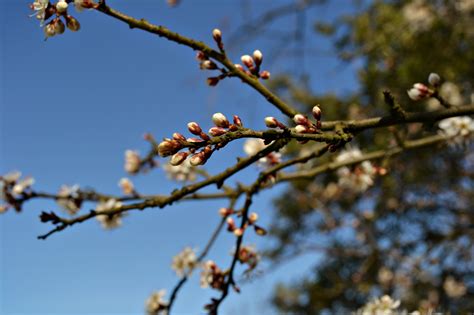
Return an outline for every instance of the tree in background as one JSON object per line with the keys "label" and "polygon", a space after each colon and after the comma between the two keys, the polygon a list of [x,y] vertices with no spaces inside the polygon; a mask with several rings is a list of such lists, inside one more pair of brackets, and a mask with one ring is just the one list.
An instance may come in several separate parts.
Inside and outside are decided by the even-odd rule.
{"label": "tree in background", "polygon": [[[237,79],[258,93],[281,112],[282,118],[262,117],[266,130],[247,129],[237,114],[231,120],[219,112],[212,116],[212,125],[204,127],[192,121],[186,125],[190,137],[177,132],[158,142],[150,133],[144,136],[150,144],[150,152],[145,157],[132,150],[125,152],[125,169],[131,176],[144,173],[158,167],[157,157],[171,157],[164,167],[171,179],[183,182],[183,186],[167,195],[142,195],[129,178],[120,179],[121,195],[106,194],[77,186],[62,186],[58,193],[36,191],[33,178],[22,178],[18,171],[1,176],[2,203],[0,211],[20,210],[25,202],[40,198],[53,199],[70,216],[63,216],[54,211],[42,212],[41,221],[52,225],[52,229],[38,238],[43,239],[94,218],[106,229],[120,227],[124,214],[137,210],[168,207],[184,200],[228,199],[228,203],[219,210],[221,220],[201,253],[187,247],[173,258],[173,267],[179,280],[168,296],[163,290],[153,293],[146,302],[148,314],[170,313],[180,291],[194,270],[201,269],[201,287],[213,289],[217,294],[204,307],[211,314],[217,314],[221,304],[231,292],[242,290],[235,274],[242,272],[251,275],[263,255],[243,241],[248,232],[264,236],[268,229],[259,225],[258,214],[250,209],[255,195],[280,183],[289,183],[287,191],[275,202],[277,211],[268,233],[276,242],[264,254],[277,264],[300,254],[318,253],[313,274],[303,280],[276,287],[273,302],[280,311],[305,314],[358,312],[362,314],[392,314],[401,308],[425,314],[435,311],[462,313],[474,309],[473,248],[473,156],[471,138],[474,133],[472,80],[474,69],[474,2],[469,0],[443,1],[362,1],[351,16],[342,16],[331,24],[315,22],[315,31],[334,40],[339,56],[344,62],[358,64],[360,89],[351,95],[317,95],[293,75],[271,75],[265,68],[263,52],[257,50],[235,62],[227,55],[225,35],[217,28],[210,34],[214,47],[141,19],[136,19],[112,8],[106,1],[78,0],[37,0],[31,5],[44,30],[47,39],[80,29],[80,22],[70,13],[74,11],[94,10],[126,24],[193,49],[201,69],[209,73],[208,86],[218,86],[222,80]],[[202,166],[232,142],[244,138],[247,155],[218,174],[209,174]],[[206,256],[221,231],[235,234],[232,257],[227,266],[220,266]],[[297,1],[265,15],[262,24],[296,8],[301,11],[325,1]],[[249,183],[228,184],[229,177],[254,164],[260,166],[260,173]],[[84,210],[84,203],[93,203],[93,210]],[[215,192],[202,191],[207,187],[215,187]]]}

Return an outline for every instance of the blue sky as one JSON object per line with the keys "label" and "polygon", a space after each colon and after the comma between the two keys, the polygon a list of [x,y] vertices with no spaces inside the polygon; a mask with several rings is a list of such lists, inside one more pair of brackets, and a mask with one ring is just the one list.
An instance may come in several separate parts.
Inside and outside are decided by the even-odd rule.
{"label": "blue sky", "polygon": [[[116,183],[123,175],[123,154],[126,149],[136,149],[145,154],[149,146],[142,139],[143,132],[150,132],[158,138],[171,135],[175,131],[185,132],[187,122],[196,121],[208,129],[212,113],[219,111],[229,116],[239,114],[247,127],[263,129],[263,117],[270,115],[281,116],[261,96],[236,80],[225,80],[216,88],[206,87],[207,73],[200,71],[192,50],[137,30],[130,30],[126,25],[95,12],[73,13],[83,25],[81,30],[44,41],[42,31],[35,19],[29,17],[28,1],[2,0],[0,14],[1,47],[0,52],[0,174],[16,169],[36,178],[35,188],[55,193],[62,184],[79,184],[83,187],[92,187],[101,192],[120,193]],[[178,280],[170,268],[171,257],[187,246],[202,248],[218,220],[217,211],[226,201],[180,203],[161,210],[153,209],[127,216],[121,229],[105,232],[95,220],[75,226],[42,242],[35,238],[51,227],[39,222],[38,215],[43,210],[59,210],[53,202],[36,201],[27,204],[20,215],[12,211],[0,216],[0,314],[142,314],[144,301],[153,290],[164,288],[170,290]],[[167,8],[164,0],[110,1],[111,5],[135,17],[143,17],[188,36],[211,43],[211,30],[220,27],[224,37],[250,16],[287,2],[264,0],[250,3],[250,10],[243,10],[242,1],[185,1],[176,9]],[[343,0],[309,10],[307,18],[308,45],[321,53],[308,53],[303,70],[295,68],[295,61],[289,56],[274,60],[268,69],[273,74],[289,71],[312,73],[311,86],[316,91],[351,91],[355,86],[353,68],[342,68],[331,55],[329,42],[310,34],[311,23],[317,19],[330,19],[348,9]],[[223,305],[223,314],[272,314],[267,300],[275,283],[301,277],[315,258],[303,257],[244,286],[242,295],[232,294]],[[199,289],[197,273],[180,293],[174,314],[196,314],[215,292]],[[133,179],[139,191],[145,193],[168,193],[178,185],[168,181],[160,169]],[[243,155],[241,142],[231,144],[212,158],[207,167],[213,174],[233,163],[236,156]],[[265,54],[276,47],[275,38],[234,44],[230,55],[235,59],[258,48]],[[228,265],[234,237],[224,233],[208,256],[222,266]],[[279,187],[271,192],[261,193],[253,206],[264,222],[269,222],[272,214],[272,197],[285,187]],[[257,175],[257,168],[252,167],[232,178],[228,183],[247,182]],[[263,248],[268,240],[252,236],[246,237],[246,242]],[[293,27],[296,20],[293,16],[282,20],[277,29]]]}

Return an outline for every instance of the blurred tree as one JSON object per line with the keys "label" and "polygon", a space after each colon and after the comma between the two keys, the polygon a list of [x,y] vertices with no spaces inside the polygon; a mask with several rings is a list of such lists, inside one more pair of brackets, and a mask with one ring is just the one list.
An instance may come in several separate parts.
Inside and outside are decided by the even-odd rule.
{"label": "blurred tree", "polygon": [[[335,314],[348,313],[362,306],[371,297],[387,294],[401,299],[402,305],[409,310],[435,310],[460,314],[474,310],[474,211],[474,157],[471,143],[440,147],[435,153],[430,149],[419,149],[381,160],[379,164],[389,169],[388,176],[378,177],[376,185],[367,190],[336,185],[337,174],[326,174],[312,179],[293,182],[283,196],[276,201],[277,210],[271,232],[277,243],[266,253],[278,263],[302,254],[317,253],[312,273],[290,284],[280,284],[274,291],[273,303],[280,311],[301,314],[331,313]],[[315,31],[332,39],[339,57],[345,62],[361,64],[358,73],[360,88],[356,93],[342,97],[328,94],[316,95],[287,76],[276,77],[272,82],[273,88],[306,111],[319,102],[326,119],[358,119],[381,115],[387,110],[382,91],[389,89],[407,112],[440,108],[438,100],[413,103],[405,92],[416,80],[424,82],[429,72],[438,72],[443,78],[439,93],[453,106],[473,103],[474,51],[474,0],[448,0],[432,1],[416,0],[411,1],[371,1],[358,5],[354,15],[343,16],[331,23],[315,23]],[[436,126],[428,124],[416,124],[383,130],[369,130],[357,135],[357,140],[349,145],[376,150],[436,131]],[[314,143],[302,148],[294,146],[291,152],[296,156],[311,149]]]}

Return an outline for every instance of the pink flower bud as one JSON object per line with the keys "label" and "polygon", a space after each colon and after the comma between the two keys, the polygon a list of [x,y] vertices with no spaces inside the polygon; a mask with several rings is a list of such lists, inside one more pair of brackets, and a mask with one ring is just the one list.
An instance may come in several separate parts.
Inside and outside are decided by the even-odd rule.
{"label": "pink flower bud", "polygon": [[261,64],[263,59],[263,55],[260,50],[255,50],[253,53],[253,58],[257,66]]}
{"label": "pink flower bud", "polygon": [[220,30],[216,28],[217,29],[214,29],[212,33],[214,40],[218,43],[220,43],[222,40],[222,34]]}
{"label": "pink flower bud", "polygon": [[300,133],[307,133],[308,130],[306,126],[300,125],[298,125],[294,128],[295,132]]}
{"label": "pink flower bud", "polygon": [[242,63],[247,67],[250,69],[253,69],[254,67],[254,63],[253,58],[249,55],[243,55],[241,58]]}
{"label": "pink flower bud", "polygon": [[66,25],[68,29],[74,32],[80,30],[80,24],[77,19],[76,19],[70,15],[67,15],[66,18]]}
{"label": "pink flower bud", "polygon": [[199,135],[202,140],[206,141],[210,140],[210,138],[206,133],[202,132],[199,134]]}
{"label": "pink flower bud", "polygon": [[179,152],[175,154],[174,154],[171,158],[169,163],[174,166],[176,166],[182,164],[186,159],[188,155],[188,153],[184,152]]}
{"label": "pink flower bud", "polygon": [[174,154],[181,149],[181,145],[175,140],[165,139],[167,140],[162,141],[158,146],[158,151],[159,155],[163,157],[168,156]]}
{"label": "pink flower bud", "polygon": [[205,162],[204,154],[202,154],[202,152],[196,154],[191,157],[189,163],[193,166],[203,165]]}
{"label": "pink flower bud", "polygon": [[212,120],[214,124],[218,127],[228,128],[229,126],[229,122],[225,116],[221,113],[216,113],[212,116]]}
{"label": "pink flower bud", "polygon": [[191,122],[187,124],[188,129],[192,134],[197,135],[201,135],[199,134],[203,131],[202,130],[198,123],[194,122]]}
{"label": "pink flower bud", "polygon": [[198,51],[196,55],[196,59],[199,61],[203,61],[207,59],[207,58],[204,52],[200,51]]}
{"label": "pink flower bud", "polygon": [[192,143],[199,143],[203,142],[203,140],[199,138],[191,137],[192,138],[187,138],[186,141]]}
{"label": "pink flower bud", "polygon": [[213,127],[209,129],[209,134],[211,134],[211,136],[215,136],[214,137],[223,135],[224,134],[228,131],[223,128],[219,127]]}
{"label": "pink flower bud", "polygon": [[421,83],[417,83],[413,85],[413,87],[409,90],[407,92],[408,96],[413,100],[418,101],[430,96],[431,92],[427,86]]}
{"label": "pink flower bud", "polygon": [[309,125],[309,121],[307,117],[301,114],[296,114],[295,116],[294,114],[293,121],[298,125],[302,125],[307,126]]}
{"label": "pink flower bud", "polygon": [[235,228],[235,223],[233,218],[232,217],[228,217],[226,220],[227,225],[227,229],[228,231],[232,231],[235,230],[236,226]]}
{"label": "pink flower bud", "polygon": [[242,228],[237,228],[233,230],[234,235],[238,237],[241,237],[242,236],[244,231],[243,230]]}
{"label": "pink flower bud", "polygon": [[243,67],[241,66],[243,65],[238,64],[233,65],[239,70],[241,71],[245,71]]}
{"label": "pink flower bud", "polygon": [[236,126],[242,127],[243,125],[241,120],[239,116],[235,115],[233,117],[233,121]]}
{"label": "pink flower bud", "polygon": [[317,105],[313,107],[312,112],[313,117],[318,121],[321,119],[321,115],[322,113],[320,107]]}
{"label": "pink flower bud", "polygon": [[175,132],[177,133],[173,133],[173,136],[172,136],[174,140],[181,141],[186,141],[186,139],[182,134]]}
{"label": "pink flower bud", "polygon": [[277,119],[273,117],[266,117],[264,121],[265,121],[265,125],[269,128],[277,128],[279,125],[279,123]]}
{"label": "pink flower bud", "polygon": [[205,60],[200,63],[200,68],[203,69],[212,70],[217,69],[217,65],[214,62],[210,60]]}
{"label": "pink flower bud", "polygon": [[210,86],[216,86],[219,82],[220,81],[219,77],[208,77],[206,83]]}
{"label": "pink flower bud", "polygon": [[270,77],[270,72],[265,70],[260,73],[260,78],[264,79],[265,80],[269,79]]}
{"label": "pink flower bud", "polygon": [[251,224],[255,223],[258,219],[258,214],[254,212],[250,213],[250,214],[248,218],[250,224]]}
{"label": "pink flower bud", "polygon": [[220,208],[219,211],[220,216],[225,217],[226,217],[234,212],[233,211],[233,210],[229,208]]}

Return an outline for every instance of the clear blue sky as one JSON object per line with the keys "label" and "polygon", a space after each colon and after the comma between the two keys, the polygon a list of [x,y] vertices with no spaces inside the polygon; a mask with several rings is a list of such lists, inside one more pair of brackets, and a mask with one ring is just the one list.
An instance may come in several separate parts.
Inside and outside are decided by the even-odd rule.
{"label": "clear blue sky", "polygon": [[[280,116],[263,98],[236,80],[226,80],[214,89],[205,85],[206,73],[199,70],[192,50],[137,30],[131,30],[124,24],[95,12],[73,13],[82,24],[82,30],[43,41],[43,33],[36,20],[29,17],[28,1],[1,0],[0,19],[1,43],[0,56],[0,174],[14,169],[35,177],[35,188],[56,193],[61,184],[77,184],[93,187],[101,192],[120,193],[116,183],[123,175],[123,154],[126,149],[138,149],[144,154],[149,147],[141,138],[144,132],[151,132],[158,138],[171,135],[175,131],[185,132],[186,122],[196,121],[208,129],[212,113],[219,111],[228,115],[239,114],[247,127],[263,128],[263,118],[270,114]],[[0,314],[142,314],[145,300],[153,290],[164,288],[169,291],[178,280],[170,268],[171,257],[188,245],[201,249],[218,220],[217,209],[226,205],[224,201],[184,203],[160,210],[154,209],[128,215],[119,230],[104,231],[95,220],[73,227],[42,242],[35,238],[51,227],[38,221],[41,210],[59,210],[53,202],[37,201],[26,204],[21,215],[11,211],[0,217]],[[188,36],[210,42],[212,28],[221,27],[224,37],[245,19],[288,1],[250,0],[250,11],[242,11],[242,1],[183,0],[183,4],[175,9],[167,7],[164,0],[109,1],[114,7],[137,17],[143,17]],[[233,293],[223,306],[223,314],[272,314],[268,298],[276,282],[303,276],[314,257],[300,259],[245,286],[240,296]],[[341,68],[330,55],[327,41],[313,36],[308,45],[315,50],[306,58],[305,71],[312,74],[311,86],[317,91],[330,91],[342,86],[342,92],[355,88],[353,69]],[[197,272],[180,294],[174,311],[178,314],[196,314],[215,292],[199,289]],[[139,191],[145,193],[169,193],[177,184],[167,181],[163,172],[158,170],[145,176],[140,175],[133,179]],[[210,160],[208,167],[214,173],[233,163],[236,155],[243,155],[240,142],[231,145]],[[314,19],[330,19],[348,8],[345,0],[310,10],[308,16],[308,34]],[[236,45],[230,53],[235,59],[258,48],[265,54],[277,46],[277,37]],[[234,237],[225,233],[208,256],[224,266],[228,265]],[[259,194],[254,207],[264,222],[269,222],[272,214],[272,196],[285,187],[280,187],[274,191]],[[295,71],[294,59],[279,57],[268,69],[274,74],[287,70]],[[257,175],[257,169],[252,167],[228,182],[240,180],[247,183]],[[245,242],[264,247],[267,240],[248,235]],[[281,20],[280,29],[294,26],[295,16]]]}

